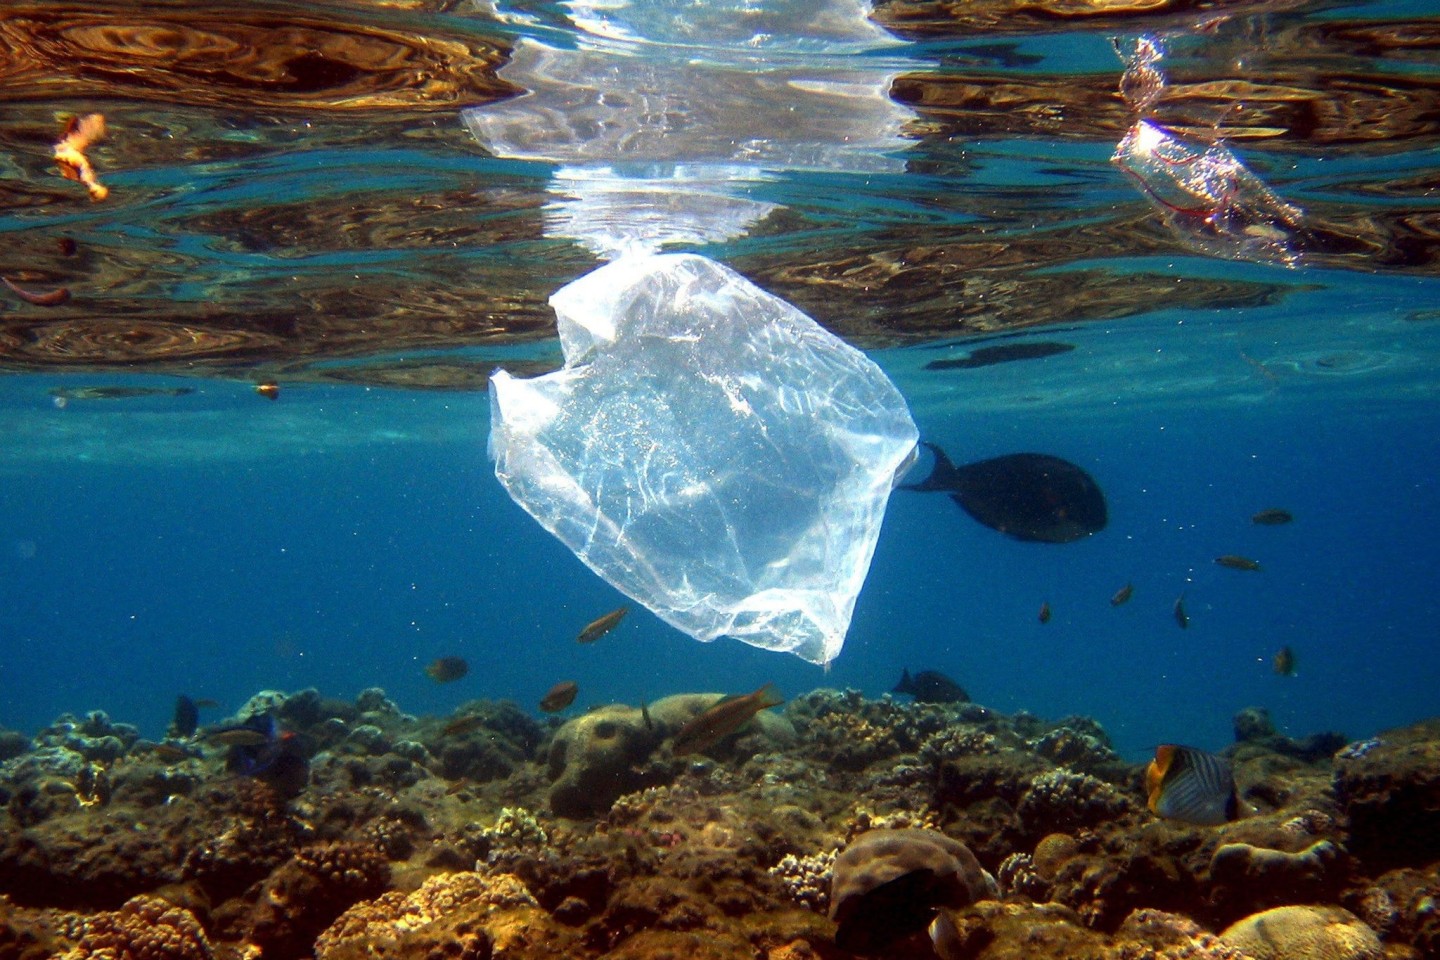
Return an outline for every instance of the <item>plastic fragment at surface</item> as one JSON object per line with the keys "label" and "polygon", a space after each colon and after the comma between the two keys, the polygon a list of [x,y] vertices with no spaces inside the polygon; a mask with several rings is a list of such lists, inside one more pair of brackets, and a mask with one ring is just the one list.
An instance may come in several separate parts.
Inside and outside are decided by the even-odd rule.
{"label": "plastic fragment at surface", "polygon": [[523,381],[498,370],[492,379],[490,449],[498,478],[513,498],[602,578],[677,628],[704,642],[724,635],[824,664],[838,655],[873,554],[890,489],[913,458],[918,433],[902,396],[876,364],[791,305],[759,289],[735,271],[695,254],[623,257],[573,282],[552,296],[565,362],[560,371]]}

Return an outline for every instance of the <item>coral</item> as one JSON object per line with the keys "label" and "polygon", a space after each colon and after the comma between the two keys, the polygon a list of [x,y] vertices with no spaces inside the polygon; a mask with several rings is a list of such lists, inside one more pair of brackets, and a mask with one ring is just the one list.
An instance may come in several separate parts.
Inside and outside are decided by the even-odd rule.
{"label": "coral", "polygon": [[1036,870],[1031,855],[1021,852],[1016,852],[1007,857],[998,867],[996,878],[1002,891],[1027,897],[1033,900],[1042,902],[1048,898],[1049,884]]}
{"label": "coral", "polygon": [[1391,731],[1362,750],[1348,748],[1337,755],[1333,789],[1342,812],[1348,819],[1348,850],[1376,871],[1407,866],[1422,866],[1440,858],[1440,722],[1434,721],[1399,731]]}
{"label": "coral", "polygon": [[960,907],[997,893],[995,885],[966,846],[934,830],[907,829],[903,830],[873,830],[859,836],[840,853],[834,862],[829,915],[837,924],[836,944],[846,950],[864,953],[923,929],[940,906]]}
{"label": "coral", "polygon": [[1072,835],[1057,832],[1048,834],[1037,843],[1032,858],[1034,870],[1042,879],[1051,880],[1058,874],[1061,867],[1078,853],[1080,848],[1078,841]]}
{"label": "coral", "polygon": [[548,772],[552,783],[549,793],[550,806],[557,815],[576,818],[603,812],[619,797],[647,786],[645,774],[638,768],[660,744],[661,734],[655,723],[648,722],[642,710],[622,705],[610,705],[568,721],[554,734],[548,758]]}
{"label": "coral", "polygon": [[213,953],[200,924],[190,912],[157,897],[142,895],[129,900],[117,911],[98,914],[85,918],[75,946],[59,956],[58,960],[211,960]]}
{"label": "coral", "polygon": [[1015,810],[1021,823],[1032,836],[1059,830],[1072,830],[1083,827],[1092,827],[1112,821],[1125,814],[1137,811],[1134,802],[1106,782],[1089,775],[1057,768],[1034,777]]}
{"label": "coral", "polygon": [[481,829],[480,834],[486,861],[490,863],[502,862],[526,855],[535,855],[543,852],[549,841],[548,833],[531,812],[522,807],[502,807],[493,825]]}
{"label": "coral", "polygon": [[1247,707],[1236,713],[1233,719],[1234,734],[1236,742],[1258,741],[1272,736],[1277,732],[1268,710],[1261,707]]}
{"label": "coral", "polygon": [[1227,927],[1220,935],[1220,939],[1254,960],[1382,960],[1384,950],[1375,932],[1348,911],[1337,907],[1311,906],[1284,906],[1251,915]]}
{"label": "coral", "polygon": [[825,911],[829,905],[831,876],[838,850],[799,856],[788,854],[775,865],[769,868],[768,872],[779,880],[787,893],[793,900],[817,911]]}
{"label": "coral", "polygon": [[[351,907],[315,940],[314,953],[317,960],[357,960],[361,958],[444,957],[456,960],[484,960],[524,934],[526,923],[537,923],[538,904],[520,880],[507,874],[484,875],[464,872],[432,876],[409,895],[395,890]],[[558,927],[546,931],[557,944],[556,956],[566,955],[562,945],[569,941]]]}
{"label": "coral", "polygon": [[357,844],[336,842],[304,847],[267,878],[250,916],[245,938],[249,943],[262,948],[266,957],[298,957],[307,955],[316,936],[354,903],[380,895],[388,885],[390,873],[388,864],[377,850]]}
{"label": "coral", "polygon": [[1211,901],[1221,912],[1234,916],[1236,907],[1241,911],[1282,904],[1314,902],[1334,895],[1344,874],[1343,851],[1330,840],[1319,840],[1301,851],[1292,853],[1239,842],[1226,843],[1217,847],[1210,860]]}
{"label": "coral", "polygon": [[1201,929],[1193,920],[1177,914],[1151,909],[1138,909],[1124,920],[1116,934],[1119,947],[1115,960],[1252,960],[1239,950],[1225,943],[1212,933]]}

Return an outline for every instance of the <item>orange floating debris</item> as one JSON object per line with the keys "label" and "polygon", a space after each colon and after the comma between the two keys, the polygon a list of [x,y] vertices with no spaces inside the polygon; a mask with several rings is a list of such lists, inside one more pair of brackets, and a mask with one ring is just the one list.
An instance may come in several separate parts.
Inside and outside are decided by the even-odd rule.
{"label": "orange floating debris", "polygon": [[33,292],[23,289],[7,278],[0,277],[0,281],[21,299],[32,304],[42,306],[54,306],[62,304],[69,300],[71,294],[68,288],[62,287],[42,293]]}
{"label": "orange floating debris", "polygon": [[273,382],[266,382],[254,385],[253,389],[258,394],[272,401],[278,400],[280,389],[278,384]]}
{"label": "orange floating debris", "polygon": [[106,131],[104,115],[97,113],[72,118],[68,121],[61,139],[54,147],[54,157],[64,177],[83,183],[87,188],[93,201],[100,201],[107,198],[109,189],[99,182],[92,165],[85,153],[87,148],[104,137]]}

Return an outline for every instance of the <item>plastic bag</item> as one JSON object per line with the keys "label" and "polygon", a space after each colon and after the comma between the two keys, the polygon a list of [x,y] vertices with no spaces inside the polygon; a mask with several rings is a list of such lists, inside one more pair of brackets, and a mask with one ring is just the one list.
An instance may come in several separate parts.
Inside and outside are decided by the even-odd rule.
{"label": "plastic bag", "polygon": [[499,371],[492,377],[490,450],[498,478],[514,499],[600,576],[670,624],[704,642],[726,634],[761,648],[792,652],[811,662],[829,663],[839,652],[874,551],[886,503],[898,475],[912,462],[918,433],[901,394],[872,360],[832,335],[792,305],[759,289],[732,270],[698,255],[651,255],[619,259],[573,282],[553,295],[565,365],[553,374],[521,381]]}

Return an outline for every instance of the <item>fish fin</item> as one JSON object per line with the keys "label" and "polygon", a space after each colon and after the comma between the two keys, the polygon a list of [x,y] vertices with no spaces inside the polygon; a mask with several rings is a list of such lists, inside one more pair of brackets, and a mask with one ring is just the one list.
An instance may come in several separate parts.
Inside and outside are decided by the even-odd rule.
{"label": "fish fin", "polygon": [[765,709],[771,707],[782,705],[785,701],[776,688],[773,683],[767,683],[755,692],[757,696],[764,705],[758,709]]}
{"label": "fish fin", "polygon": [[900,485],[897,489],[917,491],[949,490],[953,488],[953,479],[957,469],[940,447],[927,441],[920,441],[920,445],[931,451],[934,461],[929,475],[923,480],[917,483]]}

